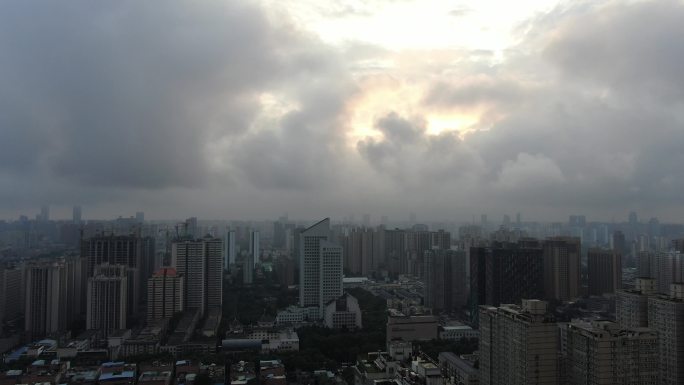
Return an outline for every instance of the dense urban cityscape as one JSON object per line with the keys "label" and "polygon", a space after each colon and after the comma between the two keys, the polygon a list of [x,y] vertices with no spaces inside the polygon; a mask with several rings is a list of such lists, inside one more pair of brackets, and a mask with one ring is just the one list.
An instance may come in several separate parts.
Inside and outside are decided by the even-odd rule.
{"label": "dense urban cityscape", "polygon": [[684,385],[684,0],[38,0],[0,0],[0,385]]}
{"label": "dense urban cityscape", "polygon": [[274,221],[204,221],[194,217],[181,221],[147,221],[143,212],[111,220],[85,220],[81,206],[74,206],[72,220],[52,220],[46,204],[35,217],[0,221],[0,314],[2,318],[2,384],[44,383],[61,384],[196,384],[286,384],[290,383],[371,384],[677,384],[683,382],[684,358],[684,224],[660,223],[657,218],[642,220],[632,211],[624,222],[592,222],[583,215],[571,215],[567,221],[546,223],[522,220],[521,213],[496,221],[483,214],[475,223],[419,223],[414,213],[403,222],[363,215],[362,219],[290,220],[286,214]]}

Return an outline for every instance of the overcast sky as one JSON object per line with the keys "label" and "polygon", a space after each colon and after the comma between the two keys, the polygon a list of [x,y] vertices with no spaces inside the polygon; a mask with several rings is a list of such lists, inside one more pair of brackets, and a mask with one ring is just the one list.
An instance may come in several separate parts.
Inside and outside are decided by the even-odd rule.
{"label": "overcast sky", "polygon": [[50,203],[54,217],[68,217],[71,205],[82,204],[85,218],[108,218],[144,210],[148,218],[274,218],[286,212],[294,218],[372,214],[402,220],[415,211],[419,219],[458,220],[485,213],[494,218],[518,212],[531,219],[563,219],[569,214],[586,214],[590,219],[623,220],[630,210],[666,221],[684,221],[684,3],[677,1],[480,1],[377,0],[147,1],[46,1],[4,0],[0,2],[0,217],[34,216],[41,204]]}

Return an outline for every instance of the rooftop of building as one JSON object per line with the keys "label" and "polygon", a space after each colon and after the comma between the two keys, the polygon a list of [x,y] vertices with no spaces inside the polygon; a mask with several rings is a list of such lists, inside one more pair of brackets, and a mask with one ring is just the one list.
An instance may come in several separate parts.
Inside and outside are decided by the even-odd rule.
{"label": "rooftop of building", "polygon": [[140,376],[138,382],[155,381],[165,380],[171,378],[173,372],[169,371],[144,371]]}
{"label": "rooftop of building", "polygon": [[479,370],[475,368],[470,362],[465,360],[452,352],[441,352],[438,356],[440,363],[445,362],[469,374],[477,374]]}

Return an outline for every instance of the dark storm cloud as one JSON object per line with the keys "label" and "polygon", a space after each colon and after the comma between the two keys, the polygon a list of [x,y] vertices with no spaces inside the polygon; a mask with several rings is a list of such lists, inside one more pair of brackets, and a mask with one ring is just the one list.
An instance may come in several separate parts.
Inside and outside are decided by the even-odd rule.
{"label": "dark storm cloud", "polygon": [[281,57],[281,46],[290,43],[291,32],[272,28],[258,9],[238,2],[174,2],[162,4],[154,2],[121,1],[105,4],[77,1],[67,3],[8,1],[0,3],[0,95],[1,123],[0,140],[1,168],[7,172],[47,167],[57,175],[88,186],[99,185],[156,188],[202,184],[208,168],[203,147],[214,129],[225,136],[246,131],[255,109],[255,93],[278,78],[287,65]]}
{"label": "dark storm cloud", "polygon": [[[572,210],[590,210],[598,216],[640,207],[674,216],[682,213],[684,182],[683,78],[679,66],[684,57],[684,6],[679,2],[591,3],[570,4],[530,21],[520,31],[521,44],[506,51],[506,60],[498,62],[490,52],[456,50],[448,60],[412,57],[408,74],[402,74],[388,50],[360,44],[332,47],[245,2],[50,2],[0,1],[0,207],[34,206],[47,201],[67,204],[86,202],[102,206],[157,204],[157,217],[208,213],[222,217],[223,204],[238,208],[240,216],[250,217],[288,210],[311,216],[353,212],[358,205],[375,214],[376,206],[391,216],[413,208],[439,214],[452,205],[476,211],[521,209],[547,219]],[[404,111],[392,105],[374,117],[377,135],[350,144],[355,101],[367,91],[361,78],[383,72],[422,91],[421,104]],[[430,114],[475,113],[481,118],[465,134],[429,132]],[[283,111],[264,109],[264,99],[271,97],[284,105]]]}

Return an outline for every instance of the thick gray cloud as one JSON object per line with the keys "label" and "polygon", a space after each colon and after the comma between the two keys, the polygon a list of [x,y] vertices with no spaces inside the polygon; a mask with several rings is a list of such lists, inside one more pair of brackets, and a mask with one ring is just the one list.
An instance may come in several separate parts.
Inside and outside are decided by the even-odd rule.
{"label": "thick gray cloud", "polygon": [[[573,211],[604,218],[635,208],[673,219],[682,214],[684,119],[684,81],[678,66],[684,58],[684,4],[675,1],[625,3],[619,2],[571,4],[531,20],[520,28],[521,44],[508,50],[504,61],[496,62],[491,53],[455,51],[447,61],[416,57],[405,78],[423,93],[409,112],[390,105],[375,116],[376,135],[350,140],[355,104],[364,91],[364,77],[392,70],[390,77],[402,77],[386,49],[362,44],[328,46],[286,20],[278,20],[257,5],[244,2],[175,2],[162,4],[129,0],[103,4],[81,1],[62,3],[19,1],[0,1],[0,213],[12,214],[46,202],[64,205],[81,202],[100,215],[115,215],[118,210],[145,209],[156,217],[209,216],[272,217],[287,211],[300,216],[340,215],[358,212],[399,216],[411,210],[437,217],[522,211],[546,220]],[[446,131],[435,135],[428,130],[430,114],[475,114],[479,119],[464,135]],[[332,11],[359,14],[345,5]]]}

